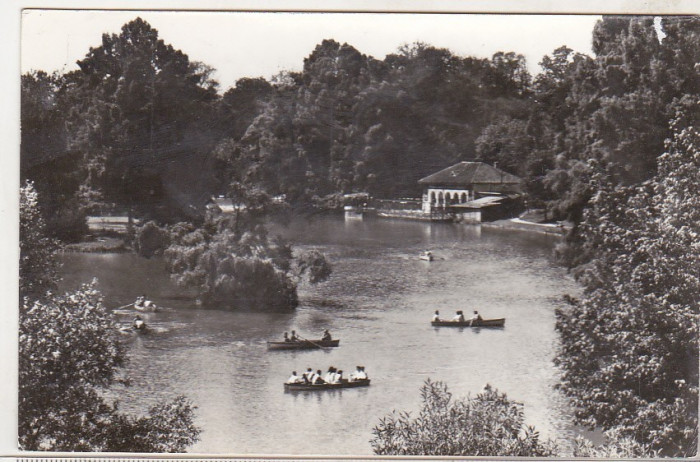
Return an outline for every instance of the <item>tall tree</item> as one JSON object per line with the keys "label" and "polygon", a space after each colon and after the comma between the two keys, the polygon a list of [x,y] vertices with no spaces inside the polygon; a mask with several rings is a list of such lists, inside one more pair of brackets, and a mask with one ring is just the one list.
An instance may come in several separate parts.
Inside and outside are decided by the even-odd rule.
{"label": "tall tree", "polygon": [[[158,32],[142,19],[138,18],[122,26],[121,34],[103,35],[101,46],[91,49],[84,59],[78,62],[80,70],[75,76],[76,110],[70,119],[72,130],[72,149],[82,154],[88,167],[88,186],[102,193],[105,201],[125,206],[142,206],[152,211],[156,205],[178,201],[169,183],[173,180],[172,167],[205,155],[213,146],[215,140],[208,134],[209,118],[213,112],[212,103],[217,99],[215,82],[210,77],[211,69],[199,63],[191,62],[185,54],[158,38]],[[189,190],[193,185],[183,182],[176,185]]]}
{"label": "tall tree", "polygon": [[616,431],[668,456],[690,456],[697,450],[698,400],[698,326],[700,282],[700,253],[697,247],[697,238],[700,234],[700,216],[697,195],[700,182],[700,132],[698,128],[698,97],[689,97],[679,102],[677,116],[672,124],[674,135],[665,154],[659,157],[659,172],[653,181],[633,188],[618,185],[607,171],[594,176],[598,184],[580,231],[586,238],[584,248],[592,249],[590,262],[579,270],[579,279],[586,289],[583,298],[558,313],[557,327],[562,337],[562,350],[557,360],[564,370],[561,386],[574,400],[579,421]]}

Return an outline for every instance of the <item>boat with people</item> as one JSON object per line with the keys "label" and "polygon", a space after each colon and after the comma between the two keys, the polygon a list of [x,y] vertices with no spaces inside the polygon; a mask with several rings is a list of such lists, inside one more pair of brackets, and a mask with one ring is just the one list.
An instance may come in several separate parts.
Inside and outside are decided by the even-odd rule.
{"label": "boat with people", "polygon": [[427,251],[422,252],[419,257],[420,260],[432,262],[434,259],[432,252],[425,250]]}
{"label": "boat with people", "polygon": [[435,327],[504,327],[505,322],[505,318],[497,318],[493,319],[478,319],[456,320],[445,320],[431,321],[431,325]]}
{"label": "boat with people", "polygon": [[282,341],[268,341],[267,344],[268,349],[273,350],[295,350],[316,349],[333,348],[339,346],[339,339],[333,339],[328,329],[326,329],[321,339],[315,339],[311,340],[297,335],[295,330],[291,330],[291,336],[285,331]]}
{"label": "boat with people", "polygon": [[362,387],[369,386],[370,380],[365,370],[364,366],[357,366],[355,371],[348,376],[347,380],[343,375],[343,370],[330,366],[325,374],[320,369],[314,372],[312,368],[308,368],[307,371],[298,376],[295,370],[284,384],[285,391],[290,390],[307,390],[312,391]]}
{"label": "boat with people", "polygon": [[316,340],[299,339],[294,341],[268,341],[267,344],[268,349],[273,350],[294,350],[317,349],[338,347],[340,341],[339,339],[329,340],[324,340],[320,339]]}
{"label": "boat with people", "polygon": [[299,383],[284,383],[284,387],[285,391],[312,391],[329,390],[351,388],[366,387],[370,385],[370,379],[358,380],[353,380],[343,379],[338,383],[325,383],[321,384]]}
{"label": "boat with people", "polygon": [[159,310],[156,304],[150,300],[146,299],[145,295],[139,296],[133,304],[134,309],[145,312],[155,312]]}

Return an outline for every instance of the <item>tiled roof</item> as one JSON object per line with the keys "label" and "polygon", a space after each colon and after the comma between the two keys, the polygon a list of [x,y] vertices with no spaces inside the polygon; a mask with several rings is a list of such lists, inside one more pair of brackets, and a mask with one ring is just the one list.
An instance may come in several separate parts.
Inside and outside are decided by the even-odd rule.
{"label": "tiled roof", "polygon": [[464,161],[442,170],[419,180],[419,184],[431,185],[454,185],[461,186],[475,184],[498,184],[502,183],[511,184],[518,184],[522,182],[521,178],[503,171],[497,168],[482,162],[472,162]]}

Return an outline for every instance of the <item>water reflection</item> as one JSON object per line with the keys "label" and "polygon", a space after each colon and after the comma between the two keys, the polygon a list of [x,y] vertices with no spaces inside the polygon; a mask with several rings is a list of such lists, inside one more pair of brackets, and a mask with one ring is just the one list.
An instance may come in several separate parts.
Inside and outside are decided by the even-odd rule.
{"label": "water reflection", "polygon": [[[147,323],[163,330],[151,335],[124,337],[131,360],[126,370],[134,386],[116,392],[123,410],[138,413],[161,400],[184,393],[197,404],[197,423],[203,427],[202,440],[191,451],[211,453],[322,454],[371,454],[370,435],[379,418],[393,410],[418,410],[420,402],[419,389],[425,379],[446,381],[455,397],[478,393],[487,382],[525,405],[526,422],[536,426],[544,437],[569,437],[573,429],[566,401],[554,388],[559,376],[551,361],[557,346],[553,312],[563,294],[576,289],[565,271],[550,264],[553,240],[547,236],[503,232],[474,226],[382,220],[350,221],[323,218],[310,222],[296,221],[288,228],[275,228],[303,249],[319,249],[327,255],[334,267],[333,277],[322,285],[300,287],[300,307],[290,313],[236,312],[197,309],[191,295],[172,284],[160,259],[147,260],[128,254],[65,254],[63,290],[97,276],[108,306],[117,307],[130,302],[140,293],[172,309],[148,315]],[[286,393],[282,384],[292,370],[327,369],[329,364],[349,372],[364,364],[373,383],[368,388]],[[507,317],[505,329],[431,327],[430,319],[435,309],[445,314],[476,309],[486,318]],[[267,351],[266,340],[280,340],[284,331],[295,330],[305,338],[319,338],[326,327],[341,344],[333,350]],[[427,264],[417,256],[428,247],[440,259]],[[122,322],[130,322],[134,312],[117,312]]]}

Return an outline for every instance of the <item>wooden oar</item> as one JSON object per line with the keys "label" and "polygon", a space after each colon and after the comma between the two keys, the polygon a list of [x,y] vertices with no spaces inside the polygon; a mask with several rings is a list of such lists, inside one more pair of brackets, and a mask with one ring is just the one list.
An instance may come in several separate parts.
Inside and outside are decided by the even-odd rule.
{"label": "wooden oar", "polygon": [[118,310],[123,309],[130,306],[134,305],[134,302],[127,304],[114,309],[114,310]]}
{"label": "wooden oar", "polygon": [[296,336],[302,340],[306,341],[322,349],[329,349],[333,347],[325,347],[321,345],[303,337],[299,336]]}

